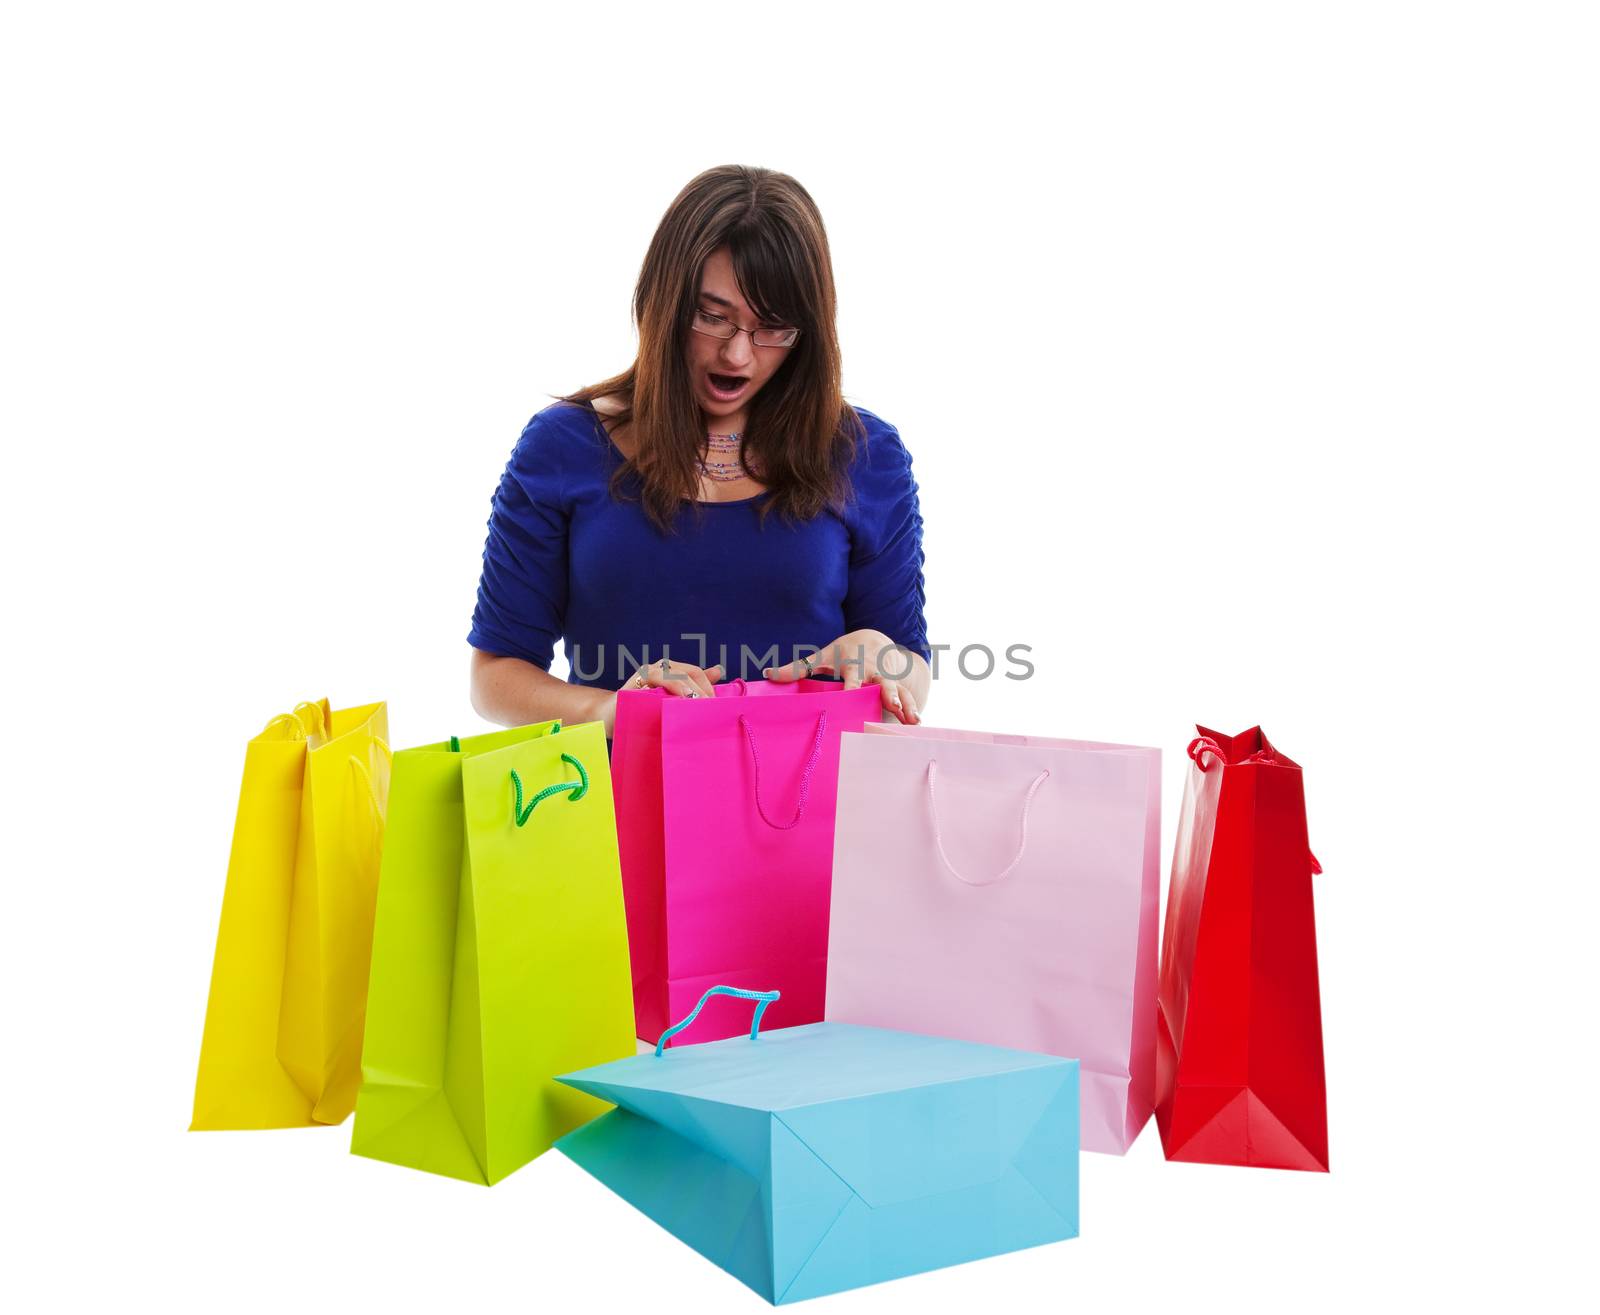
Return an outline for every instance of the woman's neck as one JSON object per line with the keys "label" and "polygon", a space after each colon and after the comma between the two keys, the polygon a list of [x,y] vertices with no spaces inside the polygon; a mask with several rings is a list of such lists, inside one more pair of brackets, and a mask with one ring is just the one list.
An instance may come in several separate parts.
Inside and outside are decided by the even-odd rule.
{"label": "woman's neck", "polygon": [[702,415],[707,433],[726,434],[743,434],[748,424],[748,410],[742,410],[734,415],[713,418]]}

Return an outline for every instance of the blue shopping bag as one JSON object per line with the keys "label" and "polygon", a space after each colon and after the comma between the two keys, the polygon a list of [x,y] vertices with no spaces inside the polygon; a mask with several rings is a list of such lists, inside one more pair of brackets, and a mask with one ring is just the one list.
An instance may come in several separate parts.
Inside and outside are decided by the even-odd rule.
{"label": "blue shopping bag", "polygon": [[655,1052],[563,1075],[558,1080],[619,1107],[557,1141],[557,1148],[640,1210],[773,1303],[801,1300],[1078,1235],[1078,1061],[877,1028],[822,1022],[759,1034],[760,1012],[778,995],[716,987],[702,996],[731,995],[759,1001],[750,1035],[664,1051],[665,1040],[693,1020],[694,1014],[664,1034]]}

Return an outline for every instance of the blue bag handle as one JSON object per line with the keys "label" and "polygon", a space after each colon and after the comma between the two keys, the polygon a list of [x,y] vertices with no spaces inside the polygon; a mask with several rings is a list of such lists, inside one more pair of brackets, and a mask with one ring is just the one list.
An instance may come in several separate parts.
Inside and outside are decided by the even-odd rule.
{"label": "blue bag handle", "polygon": [[720,995],[759,1002],[754,1012],[750,1035],[751,1040],[756,1039],[763,1014],[768,1005],[780,998],[780,992],[776,990],[761,992],[722,985],[717,985],[707,990],[687,1017],[667,1029],[656,1043],[655,1056],[660,1058],[668,1040],[691,1025],[711,998]]}

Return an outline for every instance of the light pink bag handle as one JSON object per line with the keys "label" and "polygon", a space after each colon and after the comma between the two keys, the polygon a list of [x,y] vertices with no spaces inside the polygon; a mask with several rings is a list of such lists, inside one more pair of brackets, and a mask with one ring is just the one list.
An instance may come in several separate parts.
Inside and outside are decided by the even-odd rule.
{"label": "light pink bag handle", "polygon": [[930,760],[926,777],[929,809],[937,852],[946,867],[959,881],[971,886],[982,886],[999,882],[1009,876],[1023,858],[1027,841],[1027,825],[1032,802],[1037,792],[1051,773],[1045,768],[1034,778],[1023,799],[1019,822],[1019,840],[1016,852],[1010,862],[996,875],[983,879],[973,879],[960,872],[950,860],[944,846],[940,829],[935,785],[937,772],[937,760]]}
{"label": "light pink bag handle", "polygon": [[803,817],[807,801],[811,779],[819,759],[824,737],[826,713],[822,712],[818,717],[814,741],[809,758],[802,772],[797,805],[793,818],[787,823],[774,823],[766,812],[761,796],[759,760],[755,738],[747,717],[741,713],[739,721],[749,748],[754,771],[754,793],[757,810],[762,819],[771,828],[781,830],[793,829]]}

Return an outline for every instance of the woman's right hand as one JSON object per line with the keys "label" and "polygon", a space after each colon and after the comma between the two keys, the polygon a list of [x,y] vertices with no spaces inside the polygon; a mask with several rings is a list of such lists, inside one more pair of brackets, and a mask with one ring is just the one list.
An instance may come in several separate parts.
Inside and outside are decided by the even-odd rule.
{"label": "woman's right hand", "polygon": [[[662,659],[638,669],[622,686],[622,690],[635,690],[653,687],[663,688],[670,695],[689,698],[714,697],[713,686],[724,678],[721,664],[706,668],[668,659]],[[614,735],[617,695],[613,693],[606,701],[600,716],[609,737]]]}

